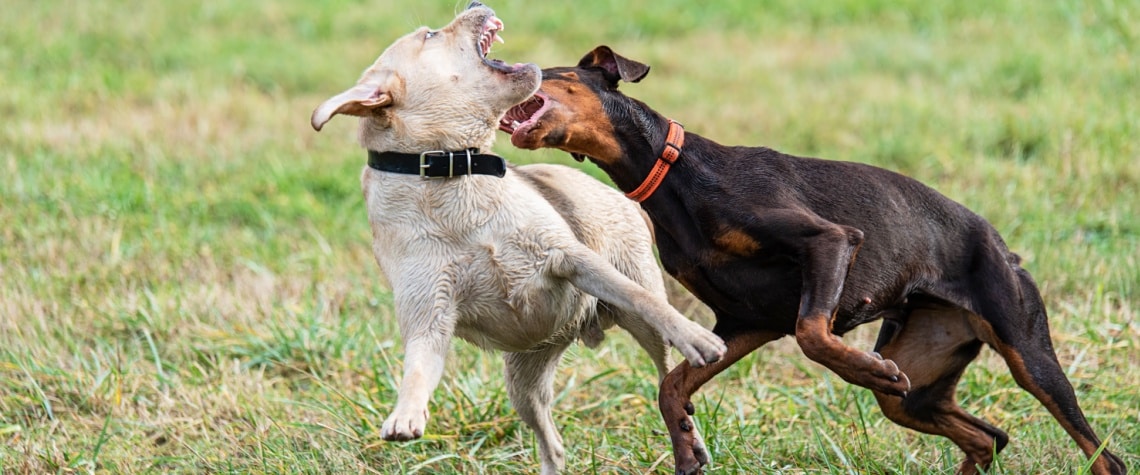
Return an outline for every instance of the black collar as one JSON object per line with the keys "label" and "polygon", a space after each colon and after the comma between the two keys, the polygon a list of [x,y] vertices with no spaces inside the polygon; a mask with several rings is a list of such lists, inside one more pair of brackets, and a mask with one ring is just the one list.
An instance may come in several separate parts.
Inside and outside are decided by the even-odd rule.
{"label": "black collar", "polygon": [[453,152],[445,151],[430,151],[419,154],[392,152],[379,152],[368,149],[368,166],[376,170],[405,174],[419,175],[425,178],[444,178],[474,174],[504,177],[506,169],[506,161],[497,155],[478,153],[478,149],[469,149],[464,151]]}

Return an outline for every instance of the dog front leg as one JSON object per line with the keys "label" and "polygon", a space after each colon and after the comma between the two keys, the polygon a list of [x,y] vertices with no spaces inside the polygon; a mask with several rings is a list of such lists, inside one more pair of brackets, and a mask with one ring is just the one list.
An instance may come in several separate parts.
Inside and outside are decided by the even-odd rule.
{"label": "dog front leg", "polygon": [[439,285],[435,292],[435,298],[431,300],[426,299],[416,302],[396,303],[404,345],[404,374],[399,387],[396,406],[382,426],[381,437],[385,440],[405,441],[422,437],[428,418],[428,405],[431,395],[441,379],[455,324],[454,309],[448,292],[449,286]]}
{"label": "dog front leg", "polygon": [[726,338],[727,352],[724,359],[702,368],[694,368],[683,362],[666,375],[661,382],[658,401],[660,410],[671,439],[675,461],[675,473],[679,475],[693,475],[701,472],[701,467],[710,464],[710,454],[699,433],[693,419],[695,408],[691,401],[691,397],[702,385],[727,368],[761,346],[784,335],[780,333],[770,332],[752,332],[731,335]]}
{"label": "dog front leg", "polygon": [[883,359],[880,355],[857,350],[843,343],[832,331],[835,317],[847,275],[863,242],[863,233],[858,229],[829,222],[817,216],[796,211],[768,212],[763,218],[763,225],[769,234],[778,234],[799,250],[803,279],[803,284],[795,331],[797,343],[807,357],[827,367],[848,382],[888,394],[905,396],[910,387],[908,379],[892,361]]}
{"label": "dog front leg", "polygon": [[399,387],[396,406],[382,426],[381,436],[384,440],[395,441],[404,441],[416,439],[422,436],[428,419],[428,402],[442,375],[447,347],[446,341],[442,343],[427,339],[405,340],[404,376]]}
{"label": "dog front leg", "polygon": [[722,340],[710,331],[683,316],[665,301],[657,297],[620,272],[599,255],[585,246],[580,244],[562,249],[562,253],[551,253],[552,268],[555,274],[568,280],[579,289],[623,311],[641,316],[662,335],[668,343],[679,350],[692,366],[699,367],[718,361],[724,356],[726,348]]}

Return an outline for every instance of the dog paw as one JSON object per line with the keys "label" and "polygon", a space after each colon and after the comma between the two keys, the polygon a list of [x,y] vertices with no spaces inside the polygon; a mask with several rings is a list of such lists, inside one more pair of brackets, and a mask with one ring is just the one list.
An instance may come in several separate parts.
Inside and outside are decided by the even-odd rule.
{"label": "dog paw", "polygon": [[885,359],[877,352],[868,353],[873,361],[870,373],[873,379],[867,387],[887,394],[904,397],[908,394],[911,389],[910,381],[906,374],[899,369],[896,363],[889,359]]}
{"label": "dog paw", "polygon": [[688,323],[667,339],[671,345],[679,350],[692,367],[702,367],[708,364],[714,363],[724,358],[727,348],[722,339],[710,331],[691,321],[683,320]]}
{"label": "dog paw", "polygon": [[678,427],[671,429],[671,436],[674,446],[675,470],[676,474],[692,475],[701,473],[703,467],[710,463],[709,451],[693,421],[692,417],[686,416],[680,420]]}
{"label": "dog paw", "polygon": [[694,428],[693,431],[693,435],[694,439],[692,448],[694,457],[697,461],[699,466],[707,466],[711,461],[709,452],[699,432]]}
{"label": "dog paw", "polygon": [[428,416],[426,409],[421,411],[406,411],[406,413],[397,412],[390,415],[384,423],[381,430],[381,439],[389,441],[405,441],[417,439],[423,436]]}
{"label": "dog paw", "polygon": [[678,458],[675,468],[676,475],[696,475],[702,473],[702,467],[707,464],[708,457],[707,452],[703,446],[700,447],[694,446],[691,453],[686,457]]}

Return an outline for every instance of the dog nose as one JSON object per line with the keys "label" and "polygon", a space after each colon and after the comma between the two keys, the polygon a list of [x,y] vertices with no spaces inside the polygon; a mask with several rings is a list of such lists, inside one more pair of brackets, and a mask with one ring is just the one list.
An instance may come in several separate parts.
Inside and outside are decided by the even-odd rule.
{"label": "dog nose", "polygon": [[484,6],[481,2],[477,1],[472,1],[467,7],[467,9],[470,9],[478,7]]}

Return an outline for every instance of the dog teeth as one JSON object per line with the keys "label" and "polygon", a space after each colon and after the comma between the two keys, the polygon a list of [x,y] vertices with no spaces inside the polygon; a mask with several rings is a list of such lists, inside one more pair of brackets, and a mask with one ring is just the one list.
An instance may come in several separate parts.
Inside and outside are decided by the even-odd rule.
{"label": "dog teeth", "polygon": [[511,127],[516,129],[520,126],[520,122],[516,120],[515,120],[511,122]]}
{"label": "dog teeth", "polygon": [[493,16],[486,20],[484,27],[484,31],[480,38],[479,45],[483,56],[486,57],[491,51],[492,45],[497,41],[505,44],[505,40],[497,33],[504,30],[505,26],[501,20]]}
{"label": "dog teeth", "polygon": [[493,43],[495,36],[494,31],[488,31],[483,34],[480,39],[479,44],[482,55],[485,57],[490,53]]}

